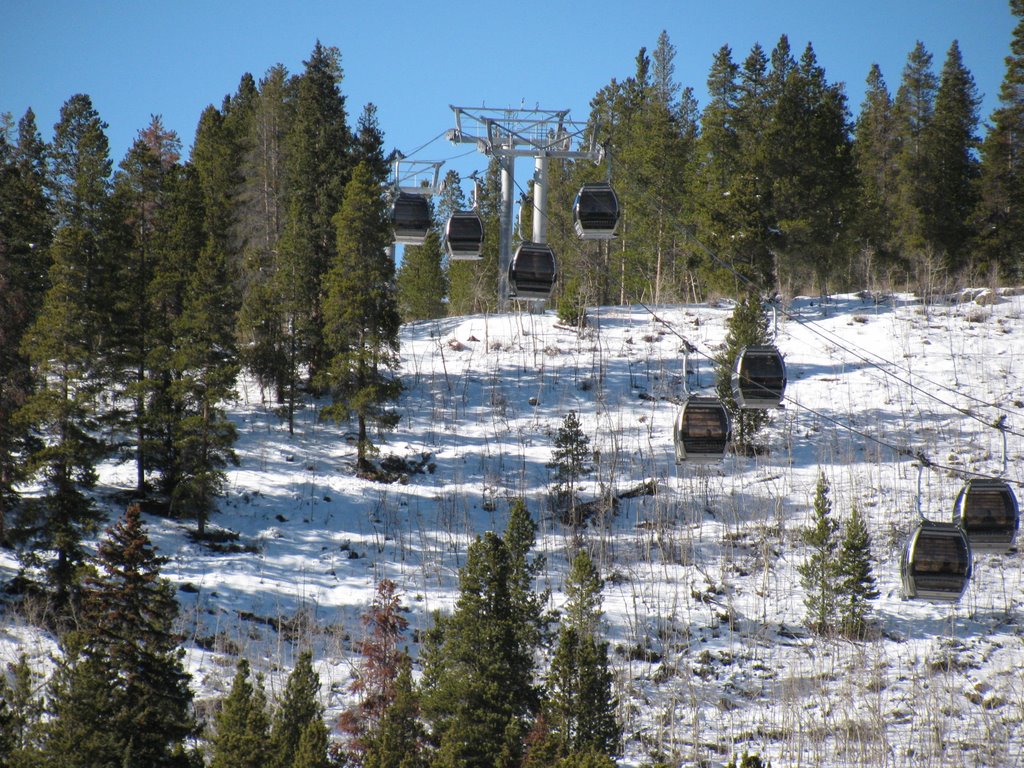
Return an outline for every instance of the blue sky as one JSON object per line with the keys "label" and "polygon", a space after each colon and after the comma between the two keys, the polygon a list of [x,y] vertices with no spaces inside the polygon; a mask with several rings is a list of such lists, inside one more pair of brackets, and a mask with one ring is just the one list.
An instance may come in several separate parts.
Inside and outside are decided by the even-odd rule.
{"label": "blue sky", "polygon": [[154,113],[190,147],[201,110],[235,91],[243,72],[259,78],[276,62],[299,73],[316,40],[340,48],[345,76],[342,84],[352,125],[367,101],[376,104],[387,147],[409,152],[426,144],[415,159],[448,161],[447,167],[483,167],[485,161],[472,150],[437,138],[453,124],[449,105],[570,109],[572,118],[585,121],[591,97],[612,79],[630,77],[639,48],[653,49],[663,28],[676,48],[676,80],[693,88],[703,106],[704,84],[714,52],[726,43],[740,62],[756,41],[769,51],[784,33],[797,55],[810,41],[830,82],[844,81],[851,109],[859,109],[869,66],[877,61],[891,91],[895,92],[908,53],[919,39],[933,55],[936,74],[955,38],[984,98],[981,115],[985,120],[996,106],[1014,21],[1007,0],[868,0],[833,3],[826,0],[640,0],[577,2],[521,0],[512,3],[432,2],[420,0],[301,2],[189,0],[158,4],[139,0],[3,0],[0,16],[0,110],[20,118],[31,105],[45,138],[49,138],[63,102],[75,93],[88,93],[108,128],[115,165]]}

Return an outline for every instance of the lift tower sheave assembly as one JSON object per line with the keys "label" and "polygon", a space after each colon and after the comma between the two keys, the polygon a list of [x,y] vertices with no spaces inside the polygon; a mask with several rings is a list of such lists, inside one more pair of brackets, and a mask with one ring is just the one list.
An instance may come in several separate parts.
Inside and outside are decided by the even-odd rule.
{"label": "lift tower sheave assembly", "polygon": [[499,213],[499,303],[505,309],[509,296],[509,268],[512,262],[513,209],[515,182],[515,159],[531,156],[534,160],[534,179],[532,242],[545,245],[547,238],[547,168],[550,159],[586,159],[598,164],[604,157],[603,149],[596,143],[596,129],[587,134],[588,125],[574,123],[568,119],[568,110],[471,108],[451,105],[455,119],[455,128],[448,131],[447,137],[451,142],[473,144],[484,154],[497,158],[501,171],[501,205]]}

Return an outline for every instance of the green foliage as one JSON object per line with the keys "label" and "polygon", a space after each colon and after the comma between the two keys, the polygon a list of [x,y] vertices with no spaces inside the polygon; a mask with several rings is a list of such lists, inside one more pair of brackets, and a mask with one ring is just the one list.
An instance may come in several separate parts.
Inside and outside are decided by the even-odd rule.
{"label": "green foliage", "polygon": [[445,298],[447,291],[447,281],[442,266],[442,246],[440,237],[436,231],[431,228],[422,246],[405,246],[401,266],[398,271],[397,280],[398,305],[403,323],[442,317],[446,314]]}
{"label": "green foliage", "polygon": [[394,683],[392,699],[383,712],[379,725],[367,735],[367,747],[362,764],[365,768],[426,768],[429,764],[426,733],[419,719],[418,699],[412,680],[410,659],[406,656],[401,663]]}
{"label": "green foliage", "polygon": [[[87,581],[83,596],[80,627],[63,638],[64,657],[50,684],[48,707],[50,716],[43,728],[43,753],[52,765],[182,766],[185,739],[196,731],[191,712],[192,697],[173,627],[178,608],[173,588],[158,572],[165,559],[157,556],[143,528],[138,506],[133,504],[99,545],[98,573]],[[74,763],[62,762],[74,751]]]}
{"label": "green foliage", "polygon": [[346,190],[344,201],[333,222],[337,230],[337,256],[325,280],[324,339],[332,357],[323,378],[333,394],[333,402],[324,414],[338,420],[355,415],[358,421],[357,466],[362,472],[369,468],[368,456],[375,450],[367,432],[367,422],[373,422],[382,428],[393,427],[397,419],[386,407],[402,390],[397,376],[400,321],[394,287],[394,264],[388,253],[391,234],[381,192],[367,165],[361,163],[354,171]]}
{"label": "green foliage", "polygon": [[[0,679],[0,767],[5,768],[29,768],[36,764],[39,756],[38,741],[44,708],[43,699],[37,695],[37,682],[26,657],[23,653],[16,663],[8,664],[6,672]],[[12,684],[7,682],[8,674],[12,679]]]}
{"label": "green foliage", "polygon": [[535,648],[524,644],[533,632],[524,632],[524,603],[514,587],[515,557],[506,541],[490,531],[470,545],[466,561],[459,573],[459,595],[452,615],[436,620],[434,630],[427,636],[422,653],[424,672],[420,690],[423,713],[432,730],[432,740],[437,750],[433,764],[441,767],[509,765],[518,763],[528,723],[536,712],[540,697],[533,681]]}
{"label": "green foliage", "polygon": [[[296,756],[302,753],[304,764],[313,768],[319,768],[327,759],[327,740],[323,722],[323,708],[319,701],[320,680],[312,666],[312,653],[307,650],[300,653],[282,694],[276,705],[271,722],[270,741],[273,754],[273,765],[282,768],[299,768]],[[322,744],[323,750],[317,754],[313,752]]]}
{"label": "green foliage", "polygon": [[856,504],[844,526],[838,557],[838,565],[840,573],[839,592],[839,619],[843,634],[852,638],[862,638],[866,628],[870,601],[879,597],[872,566],[871,541],[866,524]]}
{"label": "green foliage", "polygon": [[214,732],[210,738],[212,753],[209,768],[265,768],[272,763],[274,754],[270,738],[270,720],[262,680],[251,681],[249,663],[242,658],[238,663],[230,691],[223,700],[214,720]]}
{"label": "green foliage", "polygon": [[575,412],[569,412],[565,417],[555,436],[551,459],[548,466],[554,469],[555,479],[553,490],[560,507],[568,507],[563,514],[566,520],[575,528],[581,524],[577,514],[577,489],[580,478],[592,472],[592,454],[589,437],[583,432],[581,424]]}
{"label": "green foliage", "polygon": [[802,533],[803,542],[812,549],[807,559],[797,567],[801,583],[806,592],[804,600],[807,611],[807,625],[818,634],[828,634],[836,630],[838,611],[837,599],[841,589],[841,573],[838,558],[839,547],[838,524],[833,517],[829,483],[822,471],[817,482],[813,504],[813,524]]}
{"label": "green foliage", "polygon": [[612,675],[607,652],[608,644],[600,638],[602,580],[585,550],[580,550],[573,560],[566,588],[568,598],[548,679],[547,722],[565,754],[570,756],[599,755],[610,758],[618,754],[621,729],[616,720],[615,711],[617,703],[612,693]]}
{"label": "green foliage", "polygon": [[771,768],[771,761],[766,762],[757,754],[751,755],[745,750],[741,758],[734,756],[732,760],[727,764],[726,768]]}

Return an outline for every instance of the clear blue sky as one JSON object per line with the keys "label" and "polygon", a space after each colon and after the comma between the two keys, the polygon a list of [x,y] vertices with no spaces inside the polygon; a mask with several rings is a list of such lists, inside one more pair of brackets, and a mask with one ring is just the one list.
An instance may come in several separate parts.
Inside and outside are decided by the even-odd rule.
{"label": "clear blue sky", "polygon": [[[316,40],[340,48],[345,78],[342,85],[352,126],[367,101],[376,104],[388,151],[396,147],[408,153],[453,127],[449,105],[570,109],[573,119],[586,120],[590,98],[612,79],[631,76],[639,48],[653,49],[663,28],[676,48],[676,80],[694,89],[701,106],[706,102],[704,86],[714,52],[727,43],[740,63],[757,41],[769,52],[784,33],[797,56],[810,41],[830,82],[844,82],[851,110],[858,111],[870,65],[878,62],[890,90],[895,93],[907,55],[919,39],[933,55],[936,75],[954,38],[984,98],[980,114],[984,121],[996,106],[1014,21],[1007,0],[865,0],[833,3],[826,0],[677,0],[450,2],[423,0],[292,2],[188,0],[159,4],[137,0],[1,0],[0,5],[0,110],[19,118],[32,106],[45,138],[50,138],[62,104],[74,93],[88,93],[108,128],[115,165],[154,113],[190,147],[201,110],[235,91],[245,71],[259,79],[276,62],[299,73]],[[465,146],[453,146],[442,138],[420,151],[417,160],[449,160],[449,167],[483,167],[484,159]]]}

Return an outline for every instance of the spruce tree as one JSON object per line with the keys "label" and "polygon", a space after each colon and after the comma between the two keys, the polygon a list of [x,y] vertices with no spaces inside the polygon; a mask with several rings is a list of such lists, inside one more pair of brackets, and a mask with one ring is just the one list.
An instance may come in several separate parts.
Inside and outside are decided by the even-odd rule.
{"label": "spruce tree", "polygon": [[250,668],[246,659],[239,659],[230,691],[222,701],[213,721],[214,729],[210,738],[211,748],[210,768],[268,768],[274,756],[270,738],[270,723],[262,680],[258,675],[255,681],[251,680]]}
{"label": "spruce tree", "polygon": [[436,754],[432,764],[449,768],[507,766],[518,764],[526,730],[536,711],[537,693],[534,683],[533,648],[523,648],[521,623],[510,589],[512,563],[508,546],[502,538],[489,531],[470,545],[466,561],[459,574],[459,595],[452,615],[436,619],[434,631],[428,634],[423,651],[424,673],[421,688],[422,711],[431,728]]}
{"label": "spruce tree", "polygon": [[608,657],[608,642],[601,640],[601,593],[603,583],[586,550],[580,550],[573,559],[566,585],[567,601],[548,678],[547,720],[565,755],[576,756],[595,754],[611,758],[618,754],[621,731],[615,716],[616,700],[612,692],[612,677]]}
{"label": "spruce tree", "polygon": [[932,184],[934,192],[928,206],[926,237],[935,253],[944,255],[944,264],[952,273],[960,270],[967,262],[966,246],[972,234],[970,218],[977,201],[978,162],[976,158],[978,143],[977,128],[980,99],[973,77],[964,65],[958,44],[955,40],[950,47],[941,71],[935,99],[934,112],[926,134],[927,151],[934,166]]}
{"label": "spruce tree", "polygon": [[426,768],[430,764],[428,759],[426,732],[419,719],[419,705],[412,679],[410,659],[406,656],[401,662],[393,688],[393,698],[383,712],[379,724],[367,734],[366,749],[362,762],[363,768]]}
{"label": "spruce tree", "polygon": [[589,439],[585,433],[575,412],[570,412],[565,416],[561,425],[555,435],[551,460],[548,466],[555,470],[555,482],[553,488],[557,504],[563,516],[563,521],[569,523],[575,531],[584,521],[580,520],[577,511],[577,488],[580,478],[592,471],[591,461],[593,457]]}
{"label": "spruce tree", "polygon": [[[323,708],[319,701],[320,680],[312,665],[312,653],[307,650],[300,654],[293,669],[288,678],[285,689],[276,704],[271,723],[270,736],[271,748],[274,754],[272,765],[278,768],[292,768],[300,751],[300,744],[309,729],[310,731],[302,750],[304,762],[316,757],[311,751],[320,744],[320,730],[309,726],[319,724],[323,730]],[[323,752],[318,756],[322,762],[326,760],[326,735],[324,734]]]}
{"label": "spruce tree", "polygon": [[358,423],[357,468],[362,473],[370,470],[369,456],[376,450],[367,427],[371,422],[382,428],[393,427],[398,419],[386,406],[400,394],[401,384],[397,377],[400,322],[394,288],[394,264],[387,251],[391,236],[380,187],[366,164],[360,164],[353,172],[341,208],[334,219],[337,235],[337,255],[325,280],[324,338],[331,357],[323,378],[333,397],[332,405],[325,409],[325,415],[340,421],[355,415]]}
{"label": "spruce tree", "polygon": [[811,551],[806,560],[798,566],[801,583],[806,592],[804,600],[807,611],[807,625],[814,632],[825,635],[835,630],[837,625],[838,607],[842,576],[839,565],[838,556],[840,544],[838,537],[838,524],[832,516],[832,504],[829,493],[831,487],[822,471],[818,477],[813,504],[813,524],[803,531],[802,538]]}
{"label": "spruce tree", "polygon": [[977,270],[1012,281],[1024,279],[1024,166],[1024,154],[1020,150],[1021,138],[1024,134],[1024,0],[1010,0],[1010,9],[1016,20],[1010,44],[1010,54],[1006,58],[1006,71],[999,90],[999,105],[987,120],[989,127],[980,150],[981,164],[978,188],[980,198],[973,217],[976,238],[974,250]]}
{"label": "spruce tree", "polygon": [[445,299],[447,292],[446,277],[442,266],[443,256],[441,238],[435,229],[430,229],[422,245],[404,247],[402,262],[397,275],[397,293],[399,310],[403,323],[442,317],[446,314]]}
{"label": "spruce tree", "polygon": [[867,285],[875,274],[882,273],[897,263],[899,251],[895,238],[896,225],[895,216],[897,185],[896,164],[897,143],[892,99],[878,64],[873,64],[867,77],[865,94],[854,128],[853,154],[857,177],[855,216],[852,225],[852,233],[862,261],[862,272],[857,276]]}
{"label": "spruce tree", "polygon": [[[39,685],[25,655],[21,654],[16,663],[8,664],[6,672],[0,679],[0,765],[4,768],[31,768],[39,763],[38,741],[44,710],[44,702],[37,689]],[[6,675],[11,675],[12,683],[8,684]]]}
{"label": "spruce tree", "polygon": [[872,567],[871,540],[867,527],[858,507],[854,505],[850,516],[844,525],[838,555],[839,580],[838,585],[838,617],[843,634],[852,638],[862,638],[866,628],[870,601],[879,596]]}
{"label": "spruce tree", "polygon": [[166,559],[157,555],[143,528],[138,505],[131,505],[122,520],[109,529],[98,550],[98,573],[85,584],[80,627],[65,637],[65,659],[52,685],[49,702],[51,716],[45,725],[44,752],[52,763],[60,765],[79,737],[91,745],[79,765],[176,766],[185,765],[185,740],[196,731],[191,711],[192,698],[173,626],[178,610],[173,588],[158,572]]}
{"label": "spruce tree", "polygon": [[99,514],[88,494],[96,480],[95,467],[103,449],[94,435],[99,416],[97,396],[109,382],[109,354],[103,343],[110,319],[109,310],[114,258],[109,197],[110,162],[105,127],[88,96],[77,94],[64,104],[54,133],[50,179],[57,224],[51,248],[50,284],[37,317],[22,339],[21,351],[30,361],[39,386],[15,415],[17,428],[31,430],[39,439],[25,464],[30,476],[40,478],[45,490],[32,505],[25,505],[30,518],[23,521],[29,535],[24,557],[30,565],[43,563],[43,553],[52,552],[54,557],[46,562],[47,578],[59,614],[66,611],[76,594],[78,569],[85,559],[82,539],[97,529]]}

